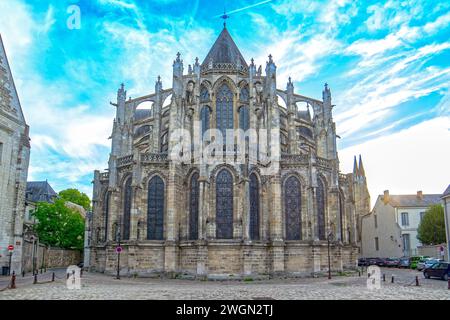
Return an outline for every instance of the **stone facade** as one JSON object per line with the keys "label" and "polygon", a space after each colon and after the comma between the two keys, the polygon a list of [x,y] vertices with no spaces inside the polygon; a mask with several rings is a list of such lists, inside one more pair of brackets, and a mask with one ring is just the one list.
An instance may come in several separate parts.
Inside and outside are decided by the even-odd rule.
{"label": "stone facade", "polygon": [[[370,200],[363,168],[346,175],[340,173],[336,142],[336,129],[332,114],[331,90],[325,84],[322,101],[296,94],[290,79],[285,91],[277,89],[276,65],[270,55],[264,73],[253,62],[247,64],[225,27],[202,64],[197,60],[184,73],[184,65],[179,53],[173,64],[172,89],[163,89],[161,79],[156,82],[155,93],[129,100],[123,84],[119,89],[116,103],[111,103],[117,110],[113,126],[111,151],[108,172],[94,174],[93,211],[89,237],[90,267],[101,272],[115,272],[117,265],[116,246],[122,245],[120,269],[124,275],[162,273],[170,275],[181,273],[212,277],[284,274],[307,275],[328,270],[328,236],[331,232],[331,263],[333,271],[355,267],[359,249],[361,216],[369,212]],[[228,129],[255,130],[256,141],[225,138],[235,143],[223,153],[216,134],[207,130],[215,128],[222,132]],[[198,134],[204,138],[199,144],[213,151],[213,164],[204,160],[205,154],[189,153],[191,145],[195,149]],[[194,136],[194,144],[179,144],[185,137],[176,132],[179,128]],[[259,148],[255,159],[252,152]]]}
{"label": "stone facade", "polygon": [[29,128],[25,120],[18,97],[2,40],[0,35],[0,266],[8,266],[9,262],[8,246],[13,244],[15,248],[12,258],[11,271],[21,272],[22,250],[23,238],[22,234],[25,209],[25,195],[29,161],[30,150],[29,137]]}

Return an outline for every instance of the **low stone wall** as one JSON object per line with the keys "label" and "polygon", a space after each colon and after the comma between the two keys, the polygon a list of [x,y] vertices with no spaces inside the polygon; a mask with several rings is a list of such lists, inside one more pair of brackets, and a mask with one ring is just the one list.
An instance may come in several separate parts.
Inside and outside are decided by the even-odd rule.
{"label": "low stone wall", "polygon": [[22,263],[23,271],[27,272],[31,272],[33,268],[33,258],[36,269],[45,268],[50,268],[67,267],[71,265],[76,265],[82,261],[82,253],[77,250],[72,250],[57,248],[47,247],[41,244],[35,244],[33,249],[33,242],[24,241],[23,246],[23,259]]}
{"label": "low stone wall", "polygon": [[[424,256],[435,257],[433,258],[443,259],[446,261],[450,260],[449,259],[447,255],[446,245],[445,243],[438,245],[426,245],[417,247],[418,255]],[[440,248],[443,247],[444,249],[444,254],[446,255],[442,256],[440,254]]]}
{"label": "low stone wall", "polygon": [[[308,241],[284,242],[275,247],[269,242],[254,242],[247,244],[240,241],[224,241],[214,240],[203,243],[189,242],[181,242],[175,249],[175,259],[172,272],[188,275],[214,277],[228,276],[239,277],[279,274],[298,276],[310,276],[328,271],[328,247],[326,241],[319,241],[312,244]],[[172,248],[167,246],[163,243],[150,243],[132,244],[122,244],[123,250],[120,257],[120,270],[121,274],[130,276],[135,275],[141,276],[160,275],[165,273],[171,261],[168,254]],[[338,272],[357,268],[358,246],[331,244],[330,249],[330,261],[332,272]],[[106,247],[98,246],[91,249],[91,270],[111,274],[117,273],[117,254],[114,250],[114,246],[109,245]]]}

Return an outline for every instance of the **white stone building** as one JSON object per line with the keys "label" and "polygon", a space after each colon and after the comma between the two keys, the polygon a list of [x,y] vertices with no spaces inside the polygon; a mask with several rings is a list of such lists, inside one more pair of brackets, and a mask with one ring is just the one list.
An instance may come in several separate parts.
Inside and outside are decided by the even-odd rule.
{"label": "white stone building", "polygon": [[442,195],[442,199],[444,207],[445,217],[446,238],[447,244],[447,249],[446,247],[447,252],[447,256],[450,260],[450,185],[449,185]]}
{"label": "white stone building", "polygon": [[362,219],[362,240],[361,257],[397,257],[418,255],[417,247],[422,245],[417,238],[417,229],[427,209],[430,205],[439,204],[441,201],[439,194],[424,194],[420,191],[413,195],[390,195],[387,189],[383,195],[379,195],[372,211]]}
{"label": "white stone building", "polygon": [[25,120],[6,55],[2,40],[0,35],[0,267],[5,267],[9,266],[9,261],[8,246],[12,244],[15,248],[12,257],[11,271],[21,272],[23,236],[23,224],[25,209],[25,194],[30,152],[29,135],[29,128]]}

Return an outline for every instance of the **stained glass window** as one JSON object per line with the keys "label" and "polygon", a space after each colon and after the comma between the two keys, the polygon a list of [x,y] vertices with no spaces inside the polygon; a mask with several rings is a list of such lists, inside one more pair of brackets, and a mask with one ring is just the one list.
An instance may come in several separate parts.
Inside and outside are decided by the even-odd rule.
{"label": "stained glass window", "polygon": [[208,89],[206,87],[202,86],[201,88],[200,97],[200,102],[208,102],[210,101],[210,97]]}
{"label": "stained glass window", "polygon": [[221,239],[233,239],[233,179],[231,174],[228,170],[224,169],[218,173],[216,183],[216,238]]}
{"label": "stained glass window", "polygon": [[284,188],[285,215],[286,217],[286,240],[301,240],[301,185],[299,180],[296,176],[291,176],[286,180]]}
{"label": "stained glass window", "polygon": [[147,225],[147,240],[163,240],[164,220],[164,183],[162,179],[158,176],[154,176],[149,182],[148,191],[148,202]]}
{"label": "stained glass window", "polygon": [[226,140],[226,129],[233,129],[234,126],[233,121],[233,94],[228,85],[224,83],[220,87],[217,93],[216,103],[217,115],[217,129],[221,131],[223,138],[224,144]]}
{"label": "stained glass window", "polygon": [[109,197],[109,192],[106,192],[104,198],[103,206],[104,210],[104,241],[107,241],[108,237],[108,229],[109,211],[109,201],[110,195]]}
{"label": "stained glass window", "polygon": [[250,239],[255,240],[259,240],[260,237],[259,232],[259,183],[257,178],[255,174],[251,174],[250,177],[250,233]]}
{"label": "stained glass window", "polygon": [[125,184],[123,193],[124,195],[124,201],[123,222],[123,228],[122,239],[125,240],[129,240],[130,236],[131,209],[132,199],[132,189],[131,185],[132,179],[130,178],[129,177]]}
{"label": "stained glass window", "polygon": [[199,173],[194,173],[191,178],[190,187],[190,204],[189,227],[189,239],[194,240],[198,239],[198,224],[199,202]]}
{"label": "stained glass window", "polygon": [[318,236],[320,240],[326,240],[325,221],[325,190],[323,182],[319,177],[318,182],[317,195],[317,214],[318,232]]}
{"label": "stained glass window", "polygon": [[210,110],[209,106],[205,106],[201,109],[201,113],[200,115],[201,119],[202,131],[202,138],[204,138],[204,135],[206,131],[210,128]]}
{"label": "stained glass window", "polygon": [[249,113],[249,107],[247,106],[241,106],[239,110],[239,128],[245,131],[247,131],[248,130],[250,126]]}
{"label": "stained glass window", "polygon": [[248,102],[249,100],[249,91],[248,87],[245,87],[241,89],[240,94],[240,98],[239,98],[241,102]]}
{"label": "stained glass window", "polygon": [[341,238],[340,240],[343,241],[344,237],[343,235],[344,231],[343,226],[343,218],[345,215],[344,200],[344,196],[341,191],[339,194],[339,223]]}

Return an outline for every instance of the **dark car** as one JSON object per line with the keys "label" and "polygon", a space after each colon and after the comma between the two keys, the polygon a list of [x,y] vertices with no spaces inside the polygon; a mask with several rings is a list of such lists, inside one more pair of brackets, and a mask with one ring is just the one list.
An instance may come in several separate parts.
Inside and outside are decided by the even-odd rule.
{"label": "dark car", "polygon": [[367,266],[374,265],[380,266],[384,266],[384,261],[380,258],[367,258]]}
{"label": "dark car", "polygon": [[440,278],[447,281],[449,276],[450,270],[450,263],[446,262],[439,262],[428,268],[427,268],[423,271],[424,277],[428,279],[432,277]]}
{"label": "dark car", "polygon": [[384,263],[386,267],[398,267],[399,263],[400,263],[400,259],[398,258],[386,258],[385,260],[384,258]]}
{"label": "dark car", "polygon": [[410,259],[407,257],[401,257],[399,261],[398,268],[409,268],[410,266]]}
{"label": "dark car", "polygon": [[366,258],[359,258],[358,261],[358,266],[365,266],[369,265],[366,263],[368,263]]}

